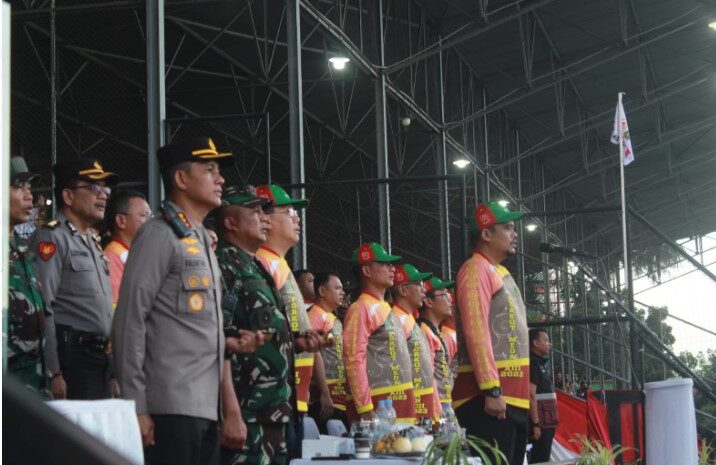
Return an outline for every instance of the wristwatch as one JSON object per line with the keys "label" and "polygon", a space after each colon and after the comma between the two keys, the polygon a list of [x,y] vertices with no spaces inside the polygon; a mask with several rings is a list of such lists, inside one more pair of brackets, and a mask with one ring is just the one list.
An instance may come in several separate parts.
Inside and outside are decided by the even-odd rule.
{"label": "wristwatch", "polygon": [[489,396],[490,397],[497,398],[501,396],[502,392],[500,387],[494,387],[492,388],[484,391],[485,395]]}

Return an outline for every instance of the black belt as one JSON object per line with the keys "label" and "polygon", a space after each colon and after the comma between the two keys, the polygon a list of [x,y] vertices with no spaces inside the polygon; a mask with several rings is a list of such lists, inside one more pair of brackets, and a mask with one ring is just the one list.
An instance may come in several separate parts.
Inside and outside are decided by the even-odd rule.
{"label": "black belt", "polygon": [[58,340],[67,343],[95,349],[102,351],[106,350],[109,342],[109,339],[99,334],[84,331],[76,330],[69,326],[57,324]]}

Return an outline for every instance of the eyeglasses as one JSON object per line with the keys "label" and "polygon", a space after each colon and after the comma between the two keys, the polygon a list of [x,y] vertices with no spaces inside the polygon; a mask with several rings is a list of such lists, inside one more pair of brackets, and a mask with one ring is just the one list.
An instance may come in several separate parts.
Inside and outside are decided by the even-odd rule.
{"label": "eyeglasses", "polygon": [[447,296],[450,295],[446,292],[447,293],[434,294],[426,296],[429,298],[434,299],[441,297]]}
{"label": "eyeglasses", "polygon": [[[137,216],[145,220],[151,219],[155,216],[153,212],[141,212],[139,213],[135,213]],[[129,215],[131,214],[128,212],[117,212],[118,214]]]}
{"label": "eyeglasses", "polygon": [[108,196],[111,195],[112,189],[107,186],[102,186],[93,182],[92,184],[77,186],[73,188],[70,188],[70,190],[82,189],[83,188],[88,188],[93,194],[98,195],[101,193],[103,193]]}
{"label": "eyeglasses", "polygon": [[276,213],[277,214],[288,214],[288,216],[293,218],[298,216],[298,214],[297,210],[292,207],[290,207],[286,210],[279,210],[273,209],[268,213],[272,214]]}

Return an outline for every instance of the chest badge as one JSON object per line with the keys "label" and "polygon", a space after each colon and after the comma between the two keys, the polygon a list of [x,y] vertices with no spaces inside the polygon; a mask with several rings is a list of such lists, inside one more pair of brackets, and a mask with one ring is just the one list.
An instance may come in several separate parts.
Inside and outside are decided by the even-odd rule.
{"label": "chest badge", "polygon": [[194,293],[189,296],[188,304],[191,311],[197,312],[203,310],[204,306],[204,297],[199,293]]}
{"label": "chest badge", "polygon": [[200,251],[197,247],[193,246],[190,246],[185,249],[186,252],[190,254],[197,255],[201,252]]}
{"label": "chest badge", "polygon": [[56,251],[56,247],[54,243],[50,242],[40,242],[38,245],[38,253],[40,257],[43,261],[47,261],[54,255]]}

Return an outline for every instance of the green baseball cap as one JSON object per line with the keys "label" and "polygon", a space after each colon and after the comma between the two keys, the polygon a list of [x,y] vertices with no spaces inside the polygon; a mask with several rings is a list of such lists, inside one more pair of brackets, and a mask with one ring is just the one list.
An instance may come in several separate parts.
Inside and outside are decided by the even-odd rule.
{"label": "green baseball cap", "polygon": [[426,295],[436,290],[447,289],[453,285],[454,285],[454,281],[450,280],[443,280],[435,276],[431,276],[423,282]]}
{"label": "green baseball cap", "polygon": [[251,208],[258,206],[264,206],[270,204],[270,200],[263,197],[258,197],[256,188],[251,185],[242,185],[238,186],[230,186],[224,188],[222,196],[222,205],[236,205],[244,207]]}
{"label": "green baseball cap", "polygon": [[409,283],[417,282],[421,282],[428,279],[432,276],[432,273],[424,272],[420,272],[411,264],[404,264],[396,268],[394,276],[394,286]]}
{"label": "green baseball cap", "polygon": [[292,199],[282,187],[274,184],[269,185],[263,185],[257,186],[257,195],[269,200],[272,206],[292,206],[295,208],[305,208],[309,202],[305,199]]}
{"label": "green baseball cap", "polygon": [[362,244],[354,250],[351,260],[351,263],[361,265],[372,262],[385,263],[389,263],[398,261],[403,257],[388,254],[382,246],[376,242]]}
{"label": "green baseball cap", "polygon": [[35,173],[30,172],[23,157],[19,156],[15,156],[10,158],[10,185],[12,186],[28,182],[32,182],[39,179],[39,175]]}
{"label": "green baseball cap", "polygon": [[472,216],[468,220],[470,232],[475,232],[479,230],[485,229],[495,224],[499,224],[517,220],[524,216],[524,212],[512,212],[506,207],[501,205],[497,202],[490,202],[486,204],[479,204],[476,208]]}

